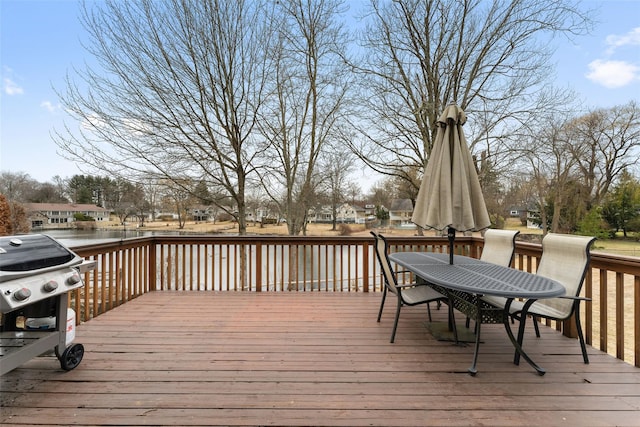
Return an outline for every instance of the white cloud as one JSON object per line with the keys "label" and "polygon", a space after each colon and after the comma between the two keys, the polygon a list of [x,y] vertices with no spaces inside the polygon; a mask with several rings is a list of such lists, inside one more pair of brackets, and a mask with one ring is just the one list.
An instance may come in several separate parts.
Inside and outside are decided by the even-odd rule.
{"label": "white cloud", "polygon": [[610,60],[598,60],[593,61],[588,65],[590,72],[586,74],[587,78],[595,83],[599,84],[608,88],[617,88],[625,86],[635,81],[640,79],[640,67],[624,61]]}
{"label": "white cloud", "polygon": [[622,35],[610,35],[606,37],[606,43],[609,47],[607,50],[607,54],[613,54],[616,49],[620,47],[631,46],[636,46],[640,45],[640,27],[636,27],[627,33]]}
{"label": "white cloud", "polygon": [[53,104],[49,101],[45,101],[41,102],[40,106],[45,109],[51,113],[53,113],[61,109],[61,108],[60,104],[55,105]]}
{"label": "white cloud", "polygon": [[11,96],[14,95],[19,95],[23,94],[24,91],[22,87],[21,87],[15,82],[11,79],[7,77],[3,78],[3,90],[6,94]]}

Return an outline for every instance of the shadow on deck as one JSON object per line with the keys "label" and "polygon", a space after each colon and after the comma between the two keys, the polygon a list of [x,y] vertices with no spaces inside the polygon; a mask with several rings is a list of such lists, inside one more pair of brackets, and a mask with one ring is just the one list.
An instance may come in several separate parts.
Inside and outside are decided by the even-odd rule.
{"label": "shadow on deck", "polygon": [[[75,342],[85,345],[85,358],[75,370],[62,372],[55,356],[38,357],[0,378],[0,424],[4,426],[25,424],[68,425],[378,425],[382,426],[471,425],[511,426],[538,425],[640,425],[640,370],[589,346],[590,365],[583,364],[578,343],[549,328],[542,328],[542,338],[536,340],[531,327],[524,343],[528,352],[548,373],[542,377],[524,362],[519,366],[512,365],[513,350],[502,325],[484,325],[476,378],[467,374],[474,347],[436,341],[425,328],[426,307],[403,307],[395,345],[389,343],[395,300],[388,301],[381,324],[375,323],[380,294],[330,293],[151,292],[77,327]],[[445,321],[447,310],[433,311],[435,320]]]}

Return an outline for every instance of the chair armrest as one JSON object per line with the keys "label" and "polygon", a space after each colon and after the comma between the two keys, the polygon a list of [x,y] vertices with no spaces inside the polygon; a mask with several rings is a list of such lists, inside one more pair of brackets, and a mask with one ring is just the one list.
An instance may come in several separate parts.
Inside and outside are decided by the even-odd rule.
{"label": "chair armrest", "polygon": [[575,300],[576,301],[592,301],[592,299],[591,298],[575,296],[560,296],[556,298],[558,298]]}
{"label": "chair armrest", "polygon": [[[426,282],[421,283],[415,282],[412,283],[408,283],[402,284],[397,285],[396,288],[399,289],[411,287],[426,285],[430,284]],[[407,273],[416,274],[409,270],[400,270],[395,272],[396,275],[403,273]]]}
{"label": "chair armrest", "polygon": [[407,283],[403,284],[400,284],[395,287],[399,289],[406,288],[408,288],[417,286],[421,286],[428,285],[427,283],[420,283],[422,284],[414,283]]}

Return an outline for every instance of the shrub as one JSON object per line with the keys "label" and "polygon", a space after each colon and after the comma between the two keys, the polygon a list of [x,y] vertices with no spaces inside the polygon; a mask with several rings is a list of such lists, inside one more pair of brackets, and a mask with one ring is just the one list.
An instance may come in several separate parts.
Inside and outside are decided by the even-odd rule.
{"label": "shrub", "polygon": [[349,225],[345,224],[338,224],[337,228],[338,230],[338,234],[341,236],[346,236],[351,235],[353,231],[351,227]]}
{"label": "shrub", "polygon": [[578,224],[577,229],[578,234],[597,237],[599,239],[607,239],[612,238],[611,234],[615,235],[607,224],[602,218],[600,212],[596,209],[591,209]]}
{"label": "shrub", "polygon": [[79,212],[74,214],[74,219],[77,221],[95,221],[95,219],[94,218],[83,213],[82,213]]}

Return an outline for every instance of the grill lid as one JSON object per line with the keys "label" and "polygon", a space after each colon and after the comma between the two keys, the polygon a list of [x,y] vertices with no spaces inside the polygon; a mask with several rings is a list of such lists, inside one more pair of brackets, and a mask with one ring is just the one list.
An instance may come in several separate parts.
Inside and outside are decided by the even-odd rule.
{"label": "grill lid", "polygon": [[40,234],[29,235],[11,236],[0,237],[0,272],[24,272],[63,265],[77,258],[77,255],[49,236]]}

